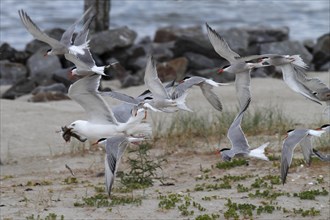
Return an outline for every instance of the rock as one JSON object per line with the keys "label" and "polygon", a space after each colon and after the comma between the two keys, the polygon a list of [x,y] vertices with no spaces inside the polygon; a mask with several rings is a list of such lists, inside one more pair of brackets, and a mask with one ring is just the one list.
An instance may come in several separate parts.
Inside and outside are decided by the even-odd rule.
{"label": "rock", "polygon": [[161,43],[173,41],[177,39],[178,37],[183,36],[191,36],[202,35],[203,33],[202,26],[196,26],[184,28],[178,27],[171,26],[167,27],[164,27],[157,30],[155,34],[154,41],[156,43]]}
{"label": "rock", "polygon": [[312,39],[308,39],[306,40],[305,41],[304,39],[303,44],[308,51],[312,54],[313,54],[313,51],[316,44]]}
{"label": "rock", "polygon": [[26,78],[24,78],[19,80],[16,83],[5,92],[2,94],[2,98],[7,99],[15,99],[23,95],[28,94],[39,85],[32,79]]}
{"label": "rock", "polygon": [[330,61],[328,61],[328,62],[317,68],[319,69],[316,70],[320,71],[325,71],[326,72],[330,71]]}
{"label": "rock", "polygon": [[29,99],[27,100],[30,102],[44,102],[53,101],[66,100],[70,99],[67,95],[66,93],[58,92],[54,91],[51,91],[47,92],[40,92],[34,95]]}
{"label": "rock", "polygon": [[272,54],[293,55],[297,54],[301,56],[305,63],[310,66],[313,57],[312,56],[300,41],[283,41],[281,42],[277,42],[261,44],[260,49],[260,53],[263,54],[271,53]]}
{"label": "rock", "polygon": [[0,47],[0,60],[7,60],[12,61],[14,59],[15,55],[16,51],[17,53],[16,49],[12,48],[8,43],[3,43]]}
{"label": "rock", "polygon": [[316,70],[321,70],[321,67],[327,63],[330,59],[330,33],[326,34],[325,34],[318,38],[315,46],[313,49],[313,61]]}
{"label": "rock", "polygon": [[185,75],[188,66],[188,62],[187,58],[183,57],[179,57],[179,58],[174,59],[167,62],[159,63],[157,66],[157,70],[159,79],[163,82],[171,81],[177,79],[183,79]]}
{"label": "rock", "polygon": [[162,62],[170,60],[174,58],[173,47],[174,49],[174,42],[169,42],[165,43],[153,43],[151,48],[151,52],[149,52],[153,55],[154,59],[160,62]]}
{"label": "rock", "polygon": [[287,27],[276,27],[278,28],[263,26],[258,26],[260,27],[250,28],[242,28],[248,33],[249,37],[249,45],[254,44],[258,44],[274,42],[285,41],[289,39],[289,28]]}
{"label": "rock", "polygon": [[[143,74],[137,74],[133,75],[128,75],[123,79],[122,83],[122,87],[125,88],[132,86],[136,86],[140,85],[144,83],[143,78],[141,78],[141,75]],[[144,74],[144,70],[140,70],[139,72]]]}
{"label": "rock", "polygon": [[52,84],[47,86],[39,86],[32,90],[31,94],[34,95],[38,94],[39,93],[54,92],[59,93],[63,93],[63,94],[67,93],[67,88],[64,84],[60,83],[54,83],[56,84]]}
{"label": "rock", "polygon": [[186,52],[185,54],[184,52],[184,57],[186,57],[188,61],[188,67],[189,69],[193,69],[197,70],[211,68],[215,68],[216,66],[212,59],[209,58],[203,55],[191,52]]}
{"label": "rock", "polygon": [[136,32],[126,27],[122,27],[120,28],[99,32],[91,36],[90,47],[94,53],[100,55],[106,52],[110,52],[117,48],[125,48],[131,46],[137,36]]}
{"label": "rock", "polygon": [[26,77],[28,72],[27,73],[27,69],[23,64],[19,63],[16,63],[10,62],[7,60],[1,60],[0,63],[0,85],[7,85],[12,84],[18,81],[18,80]]}
{"label": "rock", "polygon": [[214,50],[207,36],[202,35],[204,36],[195,37],[191,37],[185,36],[180,37],[175,41],[173,50],[175,58],[176,57],[182,56],[187,52],[192,52],[203,55],[210,58],[216,58],[221,59],[221,58]]}
{"label": "rock", "polygon": [[[41,41],[35,39],[28,43],[25,48],[25,51],[31,54],[33,54],[40,50],[42,48],[47,48],[46,50],[47,52],[47,49],[51,49],[51,46]],[[65,30],[64,30],[60,28],[55,28],[53,29],[49,29],[44,31],[47,35],[55,39],[60,40]]]}
{"label": "rock", "polygon": [[30,73],[30,77],[38,76],[42,76],[42,78],[51,78],[53,72],[57,71],[57,70],[61,69],[61,64],[59,58],[56,56],[44,56],[44,51],[45,50],[41,49],[39,51],[35,53],[28,59],[27,64]]}
{"label": "rock", "polygon": [[130,59],[127,63],[126,67],[134,72],[139,71],[137,70],[144,69],[146,67],[147,59],[147,57],[145,56],[141,56],[139,57],[134,59]]}

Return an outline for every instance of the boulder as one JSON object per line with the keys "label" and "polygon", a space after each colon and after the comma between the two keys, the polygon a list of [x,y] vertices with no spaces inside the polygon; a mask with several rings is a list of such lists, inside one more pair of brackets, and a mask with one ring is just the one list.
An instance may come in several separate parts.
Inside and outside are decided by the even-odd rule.
{"label": "boulder", "polygon": [[273,27],[261,26],[257,26],[259,27],[251,28],[242,28],[248,33],[249,37],[249,44],[256,44],[269,43],[274,42],[285,41],[289,39],[289,28],[287,27],[276,27],[278,28]]}
{"label": "boulder", "polygon": [[27,64],[30,73],[30,77],[38,76],[42,76],[42,78],[51,78],[53,72],[54,72],[62,68],[61,65],[59,58],[56,56],[44,56],[45,52],[43,49],[41,49],[35,53],[28,59]]}
{"label": "boulder", "polygon": [[316,70],[321,70],[321,67],[328,63],[330,59],[330,33],[326,34],[325,34],[318,38],[316,44],[313,49],[313,61]]}
{"label": "boulder", "polygon": [[216,58],[221,59],[221,57],[216,53],[207,36],[203,35],[204,36],[192,37],[188,36],[184,36],[180,37],[175,41],[173,50],[174,54],[174,58],[175,57],[183,56],[185,52],[192,52],[203,55],[210,58]]}
{"label": "boulder", "polygon": [[71,99],[66,95],[68,94],[60,92],[52,91],[48,91],[50,92],[40,92],[34,95],[30,98],[27,100],[30,102],[43,102],[54,101],[67,100]]}
{"label": "boulder", "polygon": [[67,93],[67,88],[64,84],[60,83],[50,84],[52,85],[43,86],[41,85],[32,90],[31,94],[34,95],[38,94],[39,93],[54,92],[59,93],[63,93],[63,94]]}
{"label": "boulder", "polygon": [[150,52],[157,61],[162,62],[170,60],[174,58],[173,47],[174,49],[174,42],[168,42],[164,43],[153,43]]}
{"label": "boulder", "polygon": [[27,69],[23,64],[19,63],[16,63],[10,62],[7,60],[1,60],[0,63],[0,85],[4,85],[13,84],[18,80],[26,77],[28,72],[27,73]]}
{"label": "boulder", "polygon": [[197,70],[211,68],[215,68],[216,66],[212,59],[209,58],[203,55],[192,52],[186,52],[185,54],[184,52],[184,57],[186,57],[188,61],[188,67],[189,69],[193,69]]}
{"label": "boulder", "polygon": [[173,41],[177,39],[178,37],[183,36],[189,36],[193,37],[197,35],[202,35],[203,33],[202,26],[198,26],[186,27],[184,28],[172,26],[160,28],[156,31],[154,38],[154,42],[157,43],[161,43]]}
{"label": "boulder", "polygon": [[[222,32],[218,32],[226,41],[231,49],[235,52],[239,54],[241,56],[249,55],[248,50],[250,42],[250,36],[246,30],[238,28],[231,28],[227,30]],[[219,54],[218,57],[220,57]]]}
{"label": "boulder", "polygon": [[7,60],[12,61],[14,59],[15,55],[15,54],[17,51],[7,43],[3,43],[0,47],[0,60]]}
{"label": "boulder", "polygon": [[110,52],[117,48],[125,48],[130,46],[134,43],[136,36],[137,38],[137,33],[127,27],[120,27],[120,28],[98,32],[91,36],[90,47],[93,52],[99,55],[104,54],[102,53]]}
{"label": "boulder", "polygon": [[163,82],[171,81],[177,79],[183,79],[185,75],[188,66],[188,62],[187,58],[183,57],[178,57],[180,58],[176,58],[167,62],[159,63],[157,66],[157,70],[159,79]]}
{"label": "boulder", "polygon": [[38,85],[35,80],[28,78],[23,78],[21,79],[20,79],[12,86],[6,91],[2,94],[1,98],[8,99],[15,99],[23,95],[28,94],[34,89],[38,86]]}

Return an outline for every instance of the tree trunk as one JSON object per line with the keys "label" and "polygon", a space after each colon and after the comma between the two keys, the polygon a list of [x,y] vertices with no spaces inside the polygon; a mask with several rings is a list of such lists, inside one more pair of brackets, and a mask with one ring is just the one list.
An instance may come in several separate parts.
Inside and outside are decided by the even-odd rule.
{"label": "tree trunk", "polygon": [[106,30],[110,29],[109,28],[110,20],[110,16],[111,0],[84,0],[84,10],[87,10],[90,6],[94,6],[93,7],[91,14],[95,15],[95,17],[91,23],[90,28],[90,33],[94,33]]}

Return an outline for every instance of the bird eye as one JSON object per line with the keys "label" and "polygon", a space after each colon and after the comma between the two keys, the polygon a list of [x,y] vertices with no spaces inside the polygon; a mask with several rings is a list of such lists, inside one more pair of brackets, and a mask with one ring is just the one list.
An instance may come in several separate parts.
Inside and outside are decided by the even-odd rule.
{"label": "bird eye", "polygon": [[73,123],[70,125],[74,127],[75,125],[75,123]]}

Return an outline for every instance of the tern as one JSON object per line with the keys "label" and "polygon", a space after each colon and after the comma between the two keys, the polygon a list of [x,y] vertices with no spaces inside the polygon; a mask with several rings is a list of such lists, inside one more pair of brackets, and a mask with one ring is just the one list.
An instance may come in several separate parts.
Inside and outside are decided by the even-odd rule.
{"label": "tern", "polygon": [[[92,75],[95,73],[102,75],[106,75],[104,72],[105,68],[111,67],[109,66],[111,65],[105,66],[96,66],[95,61],[93,58],[89,48],[88,47],[83,49],[84,50],[84,54],[79,54],[75,55],[69,53],[65,54],[65,58],[75,64],[75,67],[71,70],[71,74],[81,76]],[[77,35],[74,41],[74,45],[82,45],[87,43],[88,41],[89,26],[94,16],[91,16],[85,23],[82,29]]]}
{"label": "tern", "polygon": [[247,100],[251,98],[250,87],[250,82],[251,78],[250,74],[251,70],[257,68],[264,67],[261,62],[254,63],[250,61],[260,59],[267,55],[255,55],[244,57],[242,57],[231,49],[225,40],[213,29],[206,23],[207,33],[210,41],[214,49],[220,56],[229,61],[230,65],[226,66],[219,70],[219,74],[225,71],[231,73],[235,74],[235,85],[240,107],[242,109],[245,104]]}
{"label": "tern", "polygon": [[68,54],[70,53],[75,55],[80,54],[85,54],[84,49],[89,47],[88,46],[88,41],[80,45],[74,45],[72,39],[73,34],[78,23],[83,20],[84,17],[91,11],[92,7],[91,7],[85,11],[85,13],[66,30],[59,41],[49,36],[44,32],[40,30],[40,29],[32,20],[24,10],[19,10],[18,12],[21,20],[23,24],[29,33],[35,38],[48,44],[53,48],[44,55],[59,55]]}
{"label": "tern", "polygon": [[186,76],[179,85],[177,85],[171,95],[172,99],[178,98],[179,97],[183,95],[187,90],[193,86],[199,86],[204,96],[208,101],[216,110],[221,111],[222,111],[222,105],[220,101],[218,96],[212,91],[213,88],[222,85],[230,85],[226,83],[220,83],[213,81],[213,80],[198,76],[191,76],[193,77]]}
{"label": "tern", "polygon": [[250,103],[251,99],[248,99],[242,111],[240,111],[232,123],[228,130],[227,135],[231,143],[232,147],[231,149],[227,148],[224,148],[218,151],[224,161],[229,161],[235,156],[246,156],[253,157],[264,160],[269,160],[267,156],[264,153],[265,148],[268,146],[269,142],[266,143],[255,149],[251,150],[247,140],[243,132],[241,127],[241,123],[244,113],[248,107]]}
{"label": "tern", "polygon": [[134,143],[145,140],[144,138],[127,137],[122,135],[120,136],[116,136],[109,138],[104,139],[100,139],[97,143],[98,144],[105,145],[106,154],[105,157],[105,185],[109,196],[110,196],[112,188],[115,178],[118,167],[122,156],[129,144],[130,143],[134,142]]}
{"label": "tern", "polygon": [[192,110],[187,107],[185,103],[186,95],[187,97],[187,92],[184,92],[180,97],[173,99],[170,94],[168,90],[164,87],[158,76],[155,62],[151,56],[148,57],[148,59],[144,79],[145,84],[151,93],[152,96],[146,97],[144,101],[143,107],[148,108],[154,111],[159,111],[169,113],[175,112],[179,110],[183,110],[192,112]]}
{"label": "tern", "polygon": [[316,103],[321,104],[318,98],[315,93],[312,89],[312,86],[316,90],[322,89],[324,85],[320,84],[320,80],[316,79],[306,78],[305,74],[303,70],[307,68],[307,66],[299,55],[267,55],[267,58],[262,58],[260,62],[265,66],[269,65],[276,66],[280,67],[282,71],[283,75],[283,79],[290,89],[302,95],[308,99]]}
{"label": "tern", "polygon": [[86,76],[80,79],[70,86],[68,94],[70,98],[82,106],[85,110],[88,116],[88,120],[78,120],[71,123],[67,128],[70,129],[70,132],[75,133],[88,139],[96,139],[112,137],[119,134],[123,134],[128,136],[133,135],[150,135],[151,131],[151,128],[149,124],[141,122],[144,116],[144,109],[139,109],[134,117],[130,117],[127,121],[122,123],[118,122],[114,115],[114,114],[97,90],[99,86],[101,75],[95,74],[93,75]]}
{"label": "tern", "polygon": [[312,145],[311,140],[312,136],[315,136],[320,137],[323,133],[327,132],[321,128],[316,128],[318,129],[296,129],[287,131],[287,136],[286,136],[284,141],[283,142],[281,156],[281,177],[282,183],[283,185],[286,181],[287,174],[292,161],[293,156],[293,152],[296,146],[300,143],[304,157],[304,158],[308,165],[310,162],[310,157],[312,154]]}

